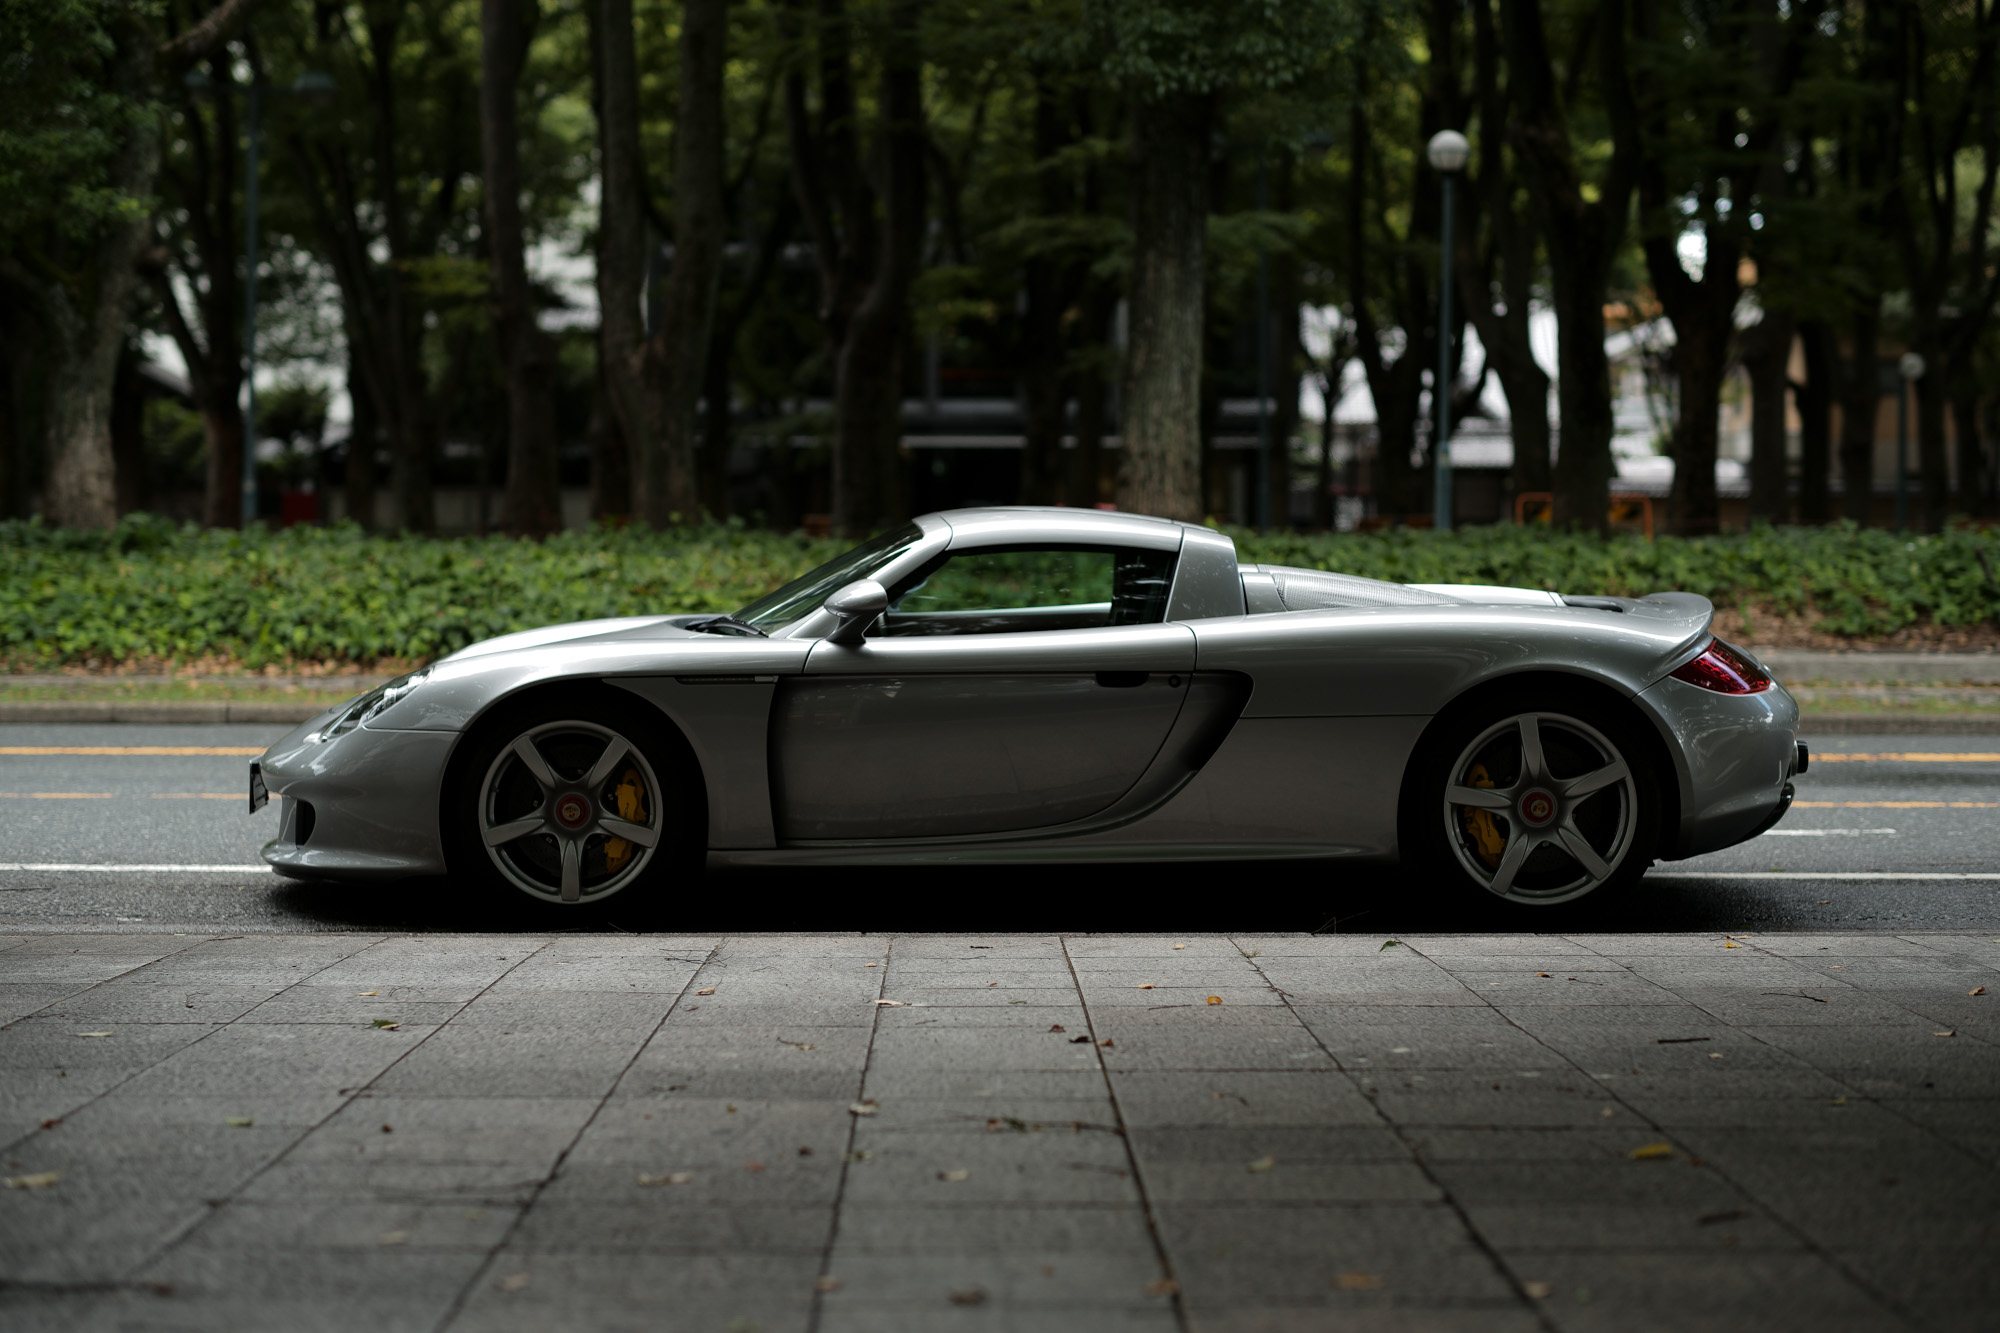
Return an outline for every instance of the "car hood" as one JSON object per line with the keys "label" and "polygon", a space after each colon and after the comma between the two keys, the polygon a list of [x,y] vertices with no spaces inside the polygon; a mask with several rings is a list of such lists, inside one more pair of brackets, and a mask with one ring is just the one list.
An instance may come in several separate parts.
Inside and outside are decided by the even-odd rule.
{"label": "car hood", "polygon": [[679,623],[691,617],[640,616],[596,619],[542,627],[498,636],[471,644],[439,660],[443,662],[455,662],[477,657],[613,635],[629,635],[632,631],[659,630],[667,632],[661,636],[692,634],[679,627]]}

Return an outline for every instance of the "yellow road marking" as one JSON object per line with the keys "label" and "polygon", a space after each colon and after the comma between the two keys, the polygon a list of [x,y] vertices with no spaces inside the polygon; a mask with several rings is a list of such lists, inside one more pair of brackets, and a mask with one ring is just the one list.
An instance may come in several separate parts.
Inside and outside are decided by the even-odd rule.
{"label": "yellow road marking", "polygon": [[1845,808],[1849,809],[1872,808],[1906,809],[1929,808],[2000,808],[2000,802],[1891,801],[1854,801],[1840,802],[1794,801],[1792,808]]}
{"label": "yellow road marking", "polygon": [[102,792],[32,792],[26,793],[0,792],[0,798],[25,799],[112,799],[115,794]]}
{"label": "yellow road marking", "polygon": [[153,793],[150,799],[195,799],[244,801],[247,794],[240,792],[218,793],[214,792]]}
{"label": "yellow road marking", "polygon": [[1811,755],[1812,764],[1847,762],[1917,762],[1934,763],[1957,762],[2000,762],[2000,753],[1990,752],[1913,752],[1845,753],[1817,752]]}
{"label": "yellow road marking", "polygon": [[0,755],[17,756],[256,756],[264,753],[264,747],[200,746],[0,746]]}

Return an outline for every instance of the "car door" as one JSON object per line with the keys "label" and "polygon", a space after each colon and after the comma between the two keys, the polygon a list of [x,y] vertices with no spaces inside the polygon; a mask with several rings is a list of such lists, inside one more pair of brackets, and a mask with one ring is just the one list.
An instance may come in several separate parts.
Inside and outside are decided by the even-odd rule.
{"label": "car door", "polygon": [[773,806],[781,841],[871,840],[980,835],[1039,829],[1087,818],[1117,802],[1153,761],[1180,711],[1194,666],[1194,635],[1185,625],[1161,623],[1173,554],[1070,547],[952,551],[891,590],[890,609],[872,636],[851,647],[820,640],[808,655],[805,674],[782,682],[772,718]]}

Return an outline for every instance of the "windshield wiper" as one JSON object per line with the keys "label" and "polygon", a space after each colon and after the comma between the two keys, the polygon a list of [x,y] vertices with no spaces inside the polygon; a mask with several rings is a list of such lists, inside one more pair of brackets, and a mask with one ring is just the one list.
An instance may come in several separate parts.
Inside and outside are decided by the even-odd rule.
{"label": "windshield wiper", "polygon": [[687,624],[685,628],[697,632],[722,634],[745,637],[768,637],[767,633],[753,624],[729,615],[720,615]]}

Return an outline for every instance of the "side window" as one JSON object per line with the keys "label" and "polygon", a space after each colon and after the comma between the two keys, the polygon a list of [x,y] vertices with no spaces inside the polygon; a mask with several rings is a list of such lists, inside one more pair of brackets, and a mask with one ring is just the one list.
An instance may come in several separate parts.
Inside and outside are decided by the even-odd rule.
{"label": "side window", "polygon": [[890,605],[880,632],[893,636],[1013,632],[1154,623],[1163,618],[1175,557],[1169,552],[1127,548],[998,548],[950,553],[891,590]]}

